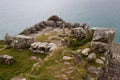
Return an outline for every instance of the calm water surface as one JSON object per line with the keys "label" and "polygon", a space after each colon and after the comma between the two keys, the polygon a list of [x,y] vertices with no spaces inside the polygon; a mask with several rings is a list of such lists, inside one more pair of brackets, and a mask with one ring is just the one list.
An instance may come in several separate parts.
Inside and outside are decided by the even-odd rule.
{"label": "calm water surface", "polygon": [[28,27],[42,20],[46,20],[49,16],[56,14],[54,15],[58,15],[61,17],[66,21],[68,21],[72,23],[77,22],[82,23],[86,22],[90,24],[90,27],[107,27],[114,28],[116,31],[116,35],[115,42],[120,43],[120,4],[120,0],[0,0],[0,39],[3,39],[6,32],[7,32],[13,36],[17,34],[27,27]]}

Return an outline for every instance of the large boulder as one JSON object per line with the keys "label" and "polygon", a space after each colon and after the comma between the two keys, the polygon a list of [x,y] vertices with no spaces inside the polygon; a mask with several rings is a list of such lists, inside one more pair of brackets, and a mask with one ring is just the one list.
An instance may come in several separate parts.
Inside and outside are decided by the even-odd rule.
{"label": "large boulder", "polygon": [[22,35],[18,35],[14,37],[13,38],[13,39],[11,43],[8,45],[11,46],[13,48],[23,49],[24,48],[29,48],[32,43],[34,42],[34,38],[33,38],[29,36]]}
{"label": "large boulder", "polygon": [[113,29],[109,28],[92,28],[91,30],[94,32],[93,37],[91,44],[92,47],[97,50],[101,52],[105,52],[110,48],[113,43],[113,41],[115,33]]}
{"label": "large boulder", "polygon": [[57,47],[58,46],[54,43],[49,43],[43,42],[45,43],[39,42],[34,42],[36,43],[32,43],[30,49],[32,52],[37,53],[47,53],[52,51],[56,49]]}
{"label": "large boulder", "polygon": [[106,43],[111,44],[112,43],[114,38],[115,32],[113,29],[109,28],[92,28],[93,32],[94,30],[93,39],[92,40],[94,41]]}

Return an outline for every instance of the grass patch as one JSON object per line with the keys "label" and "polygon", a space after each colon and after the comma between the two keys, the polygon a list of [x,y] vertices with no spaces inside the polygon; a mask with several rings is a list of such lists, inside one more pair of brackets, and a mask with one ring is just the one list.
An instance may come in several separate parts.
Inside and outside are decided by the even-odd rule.
{"label": "grass patch", "polygon": [[5,47],[4,40],[0,40],[0,49],[4,48]]}
{"label": "grass patch", "polygon": [[48,36],[44,34],[41,35],[36,37],[35,40],[37,42],[43,42],[47,40],[48,38]]}
{"label": "grass patch", "polygon": [[[30,60],[30,56],[34,56],[33,55],[35,56],[32,52],[27,49],[25,49],[21,51],[20,51],[17,49],[4,49],[0,51],[0,55],[5,54],[7,54],[14,57],[15,61],[16,62],[10,65],[0,63],[0,80],[9,80],[13,77],[18,76],[18,75],[30,72],[33,65],[36,61],[32,61]],[[38,57],[43,58],[47,55],[40,55],[38,56],[37,54]]]}

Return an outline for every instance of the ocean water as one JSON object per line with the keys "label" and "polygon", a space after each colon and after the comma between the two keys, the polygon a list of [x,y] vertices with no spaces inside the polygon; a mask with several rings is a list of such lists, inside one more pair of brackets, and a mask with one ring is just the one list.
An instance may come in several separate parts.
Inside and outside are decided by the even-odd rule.
{"label": "ocean water", "polygon": [[0,39],[4,39],[4,36],[7,31],[12,36],[16,35],[27,27],[28,27],[42,20],[46,20],[49,16],[53,15],[57,15],[63,18],[63,20],[73,23],[75,22],[79,22],[81,24],[87,22],[90,26],[91,27],[103,27],[114,28],[116,32],[115,38],[115,42],[118,43],[120,43],[120,5],[120,0],[0,0]]}

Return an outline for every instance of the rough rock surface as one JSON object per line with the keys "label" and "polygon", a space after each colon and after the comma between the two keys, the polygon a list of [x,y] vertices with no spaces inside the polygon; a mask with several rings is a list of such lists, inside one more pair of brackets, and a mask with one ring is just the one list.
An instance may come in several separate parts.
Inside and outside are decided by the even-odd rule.
{"label": "rough rock surface", "polygon": [[55,50],[57,47],[58,46],[54,43],[49,43],[43,42],[45,43],[39,42],[34,42],[36,43],[32,43],[30,49],[32,52],[37,53],[45,53]]}
{"label": "rough rock surface", "polygon": [[93,28],[91,29],[95,31],[93,35],[93,39],[92,40],[97,42],[101,42],[111,44],[113,42],[114,36],[115,33],[113,29],[109,28]]}
{"label": "rough rock surface", "polygon": [[2,63],[11,64],[15,62],[15,61],[12,56],[6,55],[0,55],[0,62]]}
{"label": "rough rock surface", "polygon": [[35,40],[31,37],[22,35],[18,35],[14,37],[13,36],[11,41],[8,45],[7,43],[7,47],[17,48],[20,49],[25,48],[29,48],[31,43],[35,42],[33,41]]}
{"label": "rough rock surface", "polygon": [[86,30],[81,27],[76,27],[78,28],[72,28],[71,32],[71,36],[78,38],[84,38],[86,36],[87,32]]}
{"label": "rough rock surface", "polygon": [[109,28],[92,28],[93,33],[94,31],[93,38],[91,44],[92,47],[97,50],[101,52],[104,52],[108,50],[113,43],[114,35],[115,33],[113,29]]}
{"label": "rough rock surface", "polygon": [[105,71],[103,72],[102,76],[98,76],[101,77],[97,80],[120,80],[120,45],[113,44],[114,35],[115,33],[113,29],[103,28],[94,28],[92,29],[94,33],[92,43],[91,41],[91,46],[95,49],[101,52],[101,51],[105,54],[105,58],[101,58],[103,59],[104,62],[105,60],[105,66],[103,70]]}
{"label": "rough rock surface", "polygon": [[95,62],[99,64],[104,64],[104,61],[100,59],[96,59]]}
{"label": "rough rock surface", "polygon": [[92,53],[88,55],[88,59],[90,59],[91,60],[96,58],[96,54],[94,53]]}
{"label": "rough rock surface", "polygon": [[68,56],[63,56],[63,60],[71,60],[73,58]]}
{"label": "rough rock surface", "polygon": [[106,64],[103,76],[98,80],[120,80],[120,46],[118,45],[113,45],[110,49],[108,53],[107,55],[106,53],[106,60],[107,58],[106,63]]}
{"label": "rough rock surface", "polygon": [[86,48],[84,49],[83,49],[81,53],[86,56],[87,56],[91,49],[90,48]]}

